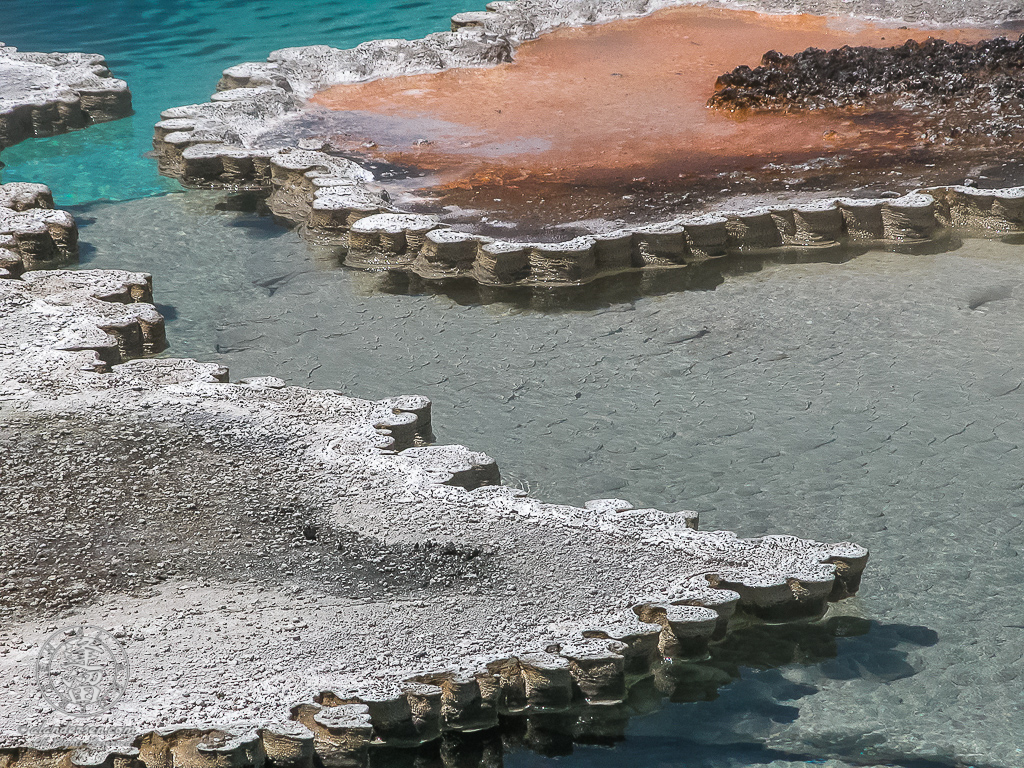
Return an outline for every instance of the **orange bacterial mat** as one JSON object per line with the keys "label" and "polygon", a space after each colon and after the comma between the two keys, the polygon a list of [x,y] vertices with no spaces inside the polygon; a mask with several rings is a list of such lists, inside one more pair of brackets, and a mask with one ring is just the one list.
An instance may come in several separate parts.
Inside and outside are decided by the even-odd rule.
{"label": "orange bacterial mat", "polygon": [[[888,27],[858,20],[684,7],[661,11],[644,18],[552,32],[519,47],[512,63],[481,69],[461,69],[333,87],[312,97],[313,105],[359,114],[359,131],[332,137],[336,148],[430,173],[430,193],[442,204],[499,209],[500,215],[521,219],[527,206],[569,195],[621,197],[638,187],[670,189],[712,175],[868,151],[876,157],[913,146],[920,132],[908,114],[860,115],[848,110],[737,115],[706,108],[718,76],[742,64],[756,66],[766,50],[794,53],[809,47],[832,48],[848,45],[886,46],[933,37],[972,43],[999,33],[981,28],[930,30]],[[586,218],[585,202],[556,215]]]}

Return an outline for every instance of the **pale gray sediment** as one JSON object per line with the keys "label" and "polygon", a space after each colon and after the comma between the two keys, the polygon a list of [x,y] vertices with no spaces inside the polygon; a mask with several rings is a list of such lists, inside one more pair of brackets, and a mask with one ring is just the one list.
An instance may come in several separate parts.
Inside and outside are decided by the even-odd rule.
{"label": "pale gray sediment", "polygon": [[[330,115],[307,108],[306,98],[332,85],[470,66],[487,66],[508,60],[517,44],[556,28],[640,16],[678,3],[666,2],[589,3],[578,1],[491,3],[487,12],[453,16],[452,30],[413,41],[373,41],[344,52],[321,45],[272,52],[267,62],[242,64],[226,70],[211,103],[166,109],[153,137],[161,172],[192,186],[267,189],[271,211],[294,224],[312,241],[343,248],[345,263],[360,268],[406,271],[428,280],[469,277],[484,285],[578,285],[617,272],[655,267],[681,267],[725,254],[777,248],[817,248],[849,243],[891,244],[936,239],[947,235],[951,226],[969,234],[1015,231],[1024,226],[1017,189],[971,193],[958,187],[926,189],[887,199],[833,199],[755,209],[686,215],[669,221],[553,243],[511,242],[453,231],[420,215],[405,214],[394,205],[386,187],[356,163],[324,151]],[[947,7],[940,4],[931,17],[922,9],[915,19],[940,22]],[[1003,13],[991,8],[988,21],[1003,20]]]}
{"label": "pale gray sediment", "polygon": [[95,123],[119,119],[132,113],[130,90],[124,81],[112,77],[103,57],[97,54],[25,52],[0,44],[0,149],[11,146],[27,138],[50,136],[82,128]]}
{"label": "pale gray sediment", "polygon": [[[853,544],[821,544],[783,535],[744,540],[725,532],[697,532],[695,514],[630,509],[629,503],[610,499],[579,508],[541,503],[500,484],[493,460],[458,446],[430,447],[429,400],[410,396],[372,402],[261,378],[229,385],[223,367],[186,360],[132,358],[163,346],[163,321],[154,308],[148,275],[111,271],[40,271],[0,282],[0,416],[22,435],[4,448],[4,524],[24,537],[4,537],[6,582],[0,703],[3,765],[257,765],[268,759],[288,765],[345,764],[387,746],[411,747],[450,733],[492,728],[503,711],[568,710],[623,701],[631,682],[649,673],[664,655],[698,656],[726,633],[733,614],[777,620],[820,616],[828,602],[856,592],[868,552]],[[58,619],[52,609],[62,608],[58,624],[116,625],[134,665],[136,679],[113,714],[80,727],[46,711],[31,672],[37,644]],[[234,497],[270,506],[257,520]]]}

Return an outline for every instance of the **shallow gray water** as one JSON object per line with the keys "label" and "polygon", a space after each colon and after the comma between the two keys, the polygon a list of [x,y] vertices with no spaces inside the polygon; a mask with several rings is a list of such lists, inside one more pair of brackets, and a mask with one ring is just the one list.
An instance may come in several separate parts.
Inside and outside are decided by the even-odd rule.
{"label": "shallow gray water", "polygon": [[[841,607],[882,627],[918,626],[928,643],[893,634],[903,665],[895,675],[868,652],[843,651],[832,661],[746,676],[718,701],[684,715],[675,707],[632,723],[627,745],[607,754],[588,747],[561,761],[573,764],[788,765],[835,757],[833,765],[1024,766],[1024,528],[1024,323],[1024,245],[972,240],[934,256],[870,252],[841,263],[772,263],[723,275],[700,273],[690,281],[714,290],[669,291],[683,276],[621,279],[577,310],[541,292],[530,301],[463,305],[449,296],[383,293],[384,279],[317,262],[296,235],[254,215],[223,210],[224,194],[191,192],[118,204],[98,204],[75,211],[83,225],[83,266],[146,270],[155,276],[155,293],[169,317],[170,353],[228,364],[234,378],[271,373],[298,385],[334,388],[368,399],[415,391],[434,399],[437,440],[467,444],[496,456],[506,478],[546,500],[579,503],[594,497],[620,496],[640,505],[701,510],[703,527],[858,541],[874,553],[861,595]],[[760,745],[753,753],[706,751],[715,745]],[[688,757],[665,733],[703,745]],[[549,759],[523,754],[522,765]]]}

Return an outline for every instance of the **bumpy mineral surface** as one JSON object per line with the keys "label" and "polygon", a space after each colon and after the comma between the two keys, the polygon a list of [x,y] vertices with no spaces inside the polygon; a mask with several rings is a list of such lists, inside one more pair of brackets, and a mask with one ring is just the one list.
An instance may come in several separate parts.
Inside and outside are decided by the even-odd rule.
{"label": "bumpy mineral surface", "polygon": [[[695,514],[637,510],[618,500],[593,501],[585,509],[544,504],[501,484],[493,460],[458,446],[430,446],[429,400],[410,396],[372,402],[259,377],[230,385],[225,369],[188,360],[130,359],[164,347],[163,327],[146,274],[86,271],[35,271],[0,282],[0,419],[3,423],[1,513],[9,535],[2,538],[0,753],[5,765],[75,764],[148,765],[260,764],[266,758],[288,765],[337,764],[494,726],[503,712],[567,712],[622,703],[630,686],[668,655],[699,656],[741,616],[777,620],[820,615],[828,602],[855,592],[868,554],[855,544],[821,544],[781,535],[743,541],[725,532],[697,532]],[[111,629],[131,660],[132,677],[122,700],[98,722],[55,714],[41,697],[33,671],[40,644],[50,632],[67,625],[92,625]]]}
{"label": "bumpy mineral surface", "polygon": [[47,53],[25,52],[0,44],[0,150],[30,137],[50,136],[85,127],[90,124],[117,119],[131,114],[131,95],[126,82],[112,77],[101,55],[80,53]]}
{"label": "bumpy mineral surface", "polygon": [[943,120],[937,127],[947,142],[966,132],[1004,139],[1024,129],[1024,36],[1017,40],[998,38],[970,45],[934,39],[921,43],[911,40],[900,46],[883,48],[849,47],[826,51],[812,48],[791,56],[772,51],[765,54],[758,68],[743,66],[720,76],[708,105],[728,109],[771,109],[828,108],[839,106],[891,108],[942,113]]}

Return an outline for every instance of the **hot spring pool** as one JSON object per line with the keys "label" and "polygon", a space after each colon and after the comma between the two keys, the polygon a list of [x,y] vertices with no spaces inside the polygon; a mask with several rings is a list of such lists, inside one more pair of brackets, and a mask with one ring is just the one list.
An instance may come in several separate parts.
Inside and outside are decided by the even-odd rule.
{"label": "hot spring pool", "polygon": [[873,551],[861,595],[836,607],[837,622],[800,627],[719,651],[724,685],[707,688],[717,699],[672,703],[630,721],[626,741],[612,748],[578,745],[572,755],[510,754],[508,765],[771,766],[899,765],[909,768],[1024,766],[1024,528],[1024,247],[1021,240],[953,242],[944,252],[919,254],[869,252],[817,260],[727,263],[667,277],[633,277],[568,293],[531,292],[482,297],[476,289],[422,290],[389,278],[344,270],[307,248],[297,235],[246,209],[251,201],[221,193],[180,191],[144,156],[160,109],[207,99],[222,68],[289,45],[324,43],[345,47],[373,37],[417,36],[445,27],[451,13],[479,8],[479,2],[334,3],[330,10],[298,2],[61,2],[57,26],[25,0],[8,0],[3,9],[5,42],[26,50],[100,51],[133,89],[136,117],[53,139],[30,141],[4,152],[4,179],[47,182],[82,225],[82,266],[151,271],[174,354],[226,364],[235,378],[270,373],[297,385],[334,388],[368,399],[409,392],[431,396],[438,441],[467,444],[496,456],[507,480],[550,502],[621,496],[639,505],[699,509],[703,527],[857,541]]}

